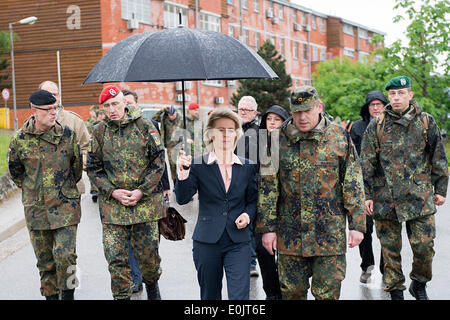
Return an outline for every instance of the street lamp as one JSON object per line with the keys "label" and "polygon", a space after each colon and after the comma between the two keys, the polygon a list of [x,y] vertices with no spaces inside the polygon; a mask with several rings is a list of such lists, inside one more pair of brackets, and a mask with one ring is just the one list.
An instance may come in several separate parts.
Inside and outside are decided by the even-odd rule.
{"label": "street lamp", "polygon": [[33,16],[28,17],[15,22],[9,23],[10,40],[11,46],[11,55],[12,73],[13,95],[14,117],[14,131],[18,131],[18,122],[16,108],[16,100],[15,81],[15,77],[14,56],[14,49],[12,25],[17,23],[24,24],[33,24],[37,21],[37,17]]}

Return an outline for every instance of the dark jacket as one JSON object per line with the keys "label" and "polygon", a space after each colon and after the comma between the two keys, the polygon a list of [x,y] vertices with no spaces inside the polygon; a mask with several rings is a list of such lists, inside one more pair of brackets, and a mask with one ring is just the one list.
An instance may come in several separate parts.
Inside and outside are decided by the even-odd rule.
{"label": "dark jacket", "polygon": [[233,164],[232,169],[232,179],[228,191],[226,193],[219,167],[216,163],[207,164],[209,152],[199,157],[194,158],[190,170],[189,177],[185,180],[181,181],[177,179],[175,187],[175,193],[178,204],[182,205],[186,204],[191,200],[193,195],[198,192],[199,202],[199,206],[198,217],[192,239],[198,241],[208,243],[216,243],[222,235],[225,230],[225,228],[233,242],[241,242],[250,241],[251,237],[250,228],[237,229],[235,222],[238,216],[245,212],[249,215],[251,223],[254,221],[256,213],[257,190],[256,183],[257,167],[246,159],[240,157],[242,164]]}
{"label": "dark jacket", "polygon": [[356,121],[353,125],[350,132],[351,137],[354,144],[357,150],[358,154],[360,154],[361,150],[362,137],[370,121],[369,104],[374,100],[380,100],[385,106],[388,102],[382,91],[370,91],[366,96],[366,101],[361,109],[360,114],[362,119]]}
{"label": "dark jacket", "polygon": [[235,154],[243,158],[248,159],[253,162],[259,164],[259,148],[258,150],[259,142],[259,128],[256,118],[242,125],[243,135],[237,142],[237,146],[235,150]]}

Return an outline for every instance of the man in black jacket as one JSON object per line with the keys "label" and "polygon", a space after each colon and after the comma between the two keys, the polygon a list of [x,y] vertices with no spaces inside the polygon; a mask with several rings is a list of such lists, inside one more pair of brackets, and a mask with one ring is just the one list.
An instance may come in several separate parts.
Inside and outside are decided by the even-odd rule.
{"label": "man in black jacket", "polygon": [[[382,112],[385,106],[388,102],[382,91],[371,91],[366,96],[366,101],[361,110],[360,114],[362,118],[354,123],[351,129],[350,134],[359,155],[361,151],[361,144],[364,133],[370,121],[374,118],[378,117]],[[362,273],[360,278],[360,282],[367,283],[371,275],[371,272],[374,267],[374,257],[372,247],[372,242],[373,220],[371,216],[367,215],[366,218],[366,232],[362,241],[359,246],[360,255],[362,259],[361,267],[362,269]],[[384,263],[382,255],[380,255],[380,270],[383,275],[384,273]]]}

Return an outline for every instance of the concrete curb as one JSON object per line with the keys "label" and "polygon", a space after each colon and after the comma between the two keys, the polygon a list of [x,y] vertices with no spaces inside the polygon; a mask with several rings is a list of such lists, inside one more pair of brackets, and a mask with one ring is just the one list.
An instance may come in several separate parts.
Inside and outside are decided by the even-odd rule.
{"label": "concrete curb", "polygon": [[[10,197],[20,191],[15,184],[11,179],[9,173],[4,173],[0,178],[0,202],[5,201]],[[2,225],[0,228],[0,242],[1,242],[9,238],[26,226],[25,218],[21,218],[23,219],[17,220],[10,225]]]}
{"label": "concrete curb", "polygon": [[18,189],[14,182],[12,181],[10,176],[8,172],[0,176],[0,202],[7,197],[9,193],[17,189]]}

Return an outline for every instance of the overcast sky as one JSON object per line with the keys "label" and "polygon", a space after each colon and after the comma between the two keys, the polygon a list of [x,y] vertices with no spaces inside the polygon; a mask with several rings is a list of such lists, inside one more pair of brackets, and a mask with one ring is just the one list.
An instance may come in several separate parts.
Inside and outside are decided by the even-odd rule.
{"label": "overcast sky", "polygon": [[343,18],[377,30],[385,33],[385,44],[389,45],[398,39],[406,39],[403,35],[406,31],[407,23],[401,22],[394,24],[392,21],[394,16],[398,14],[398,10],[393,10],[395,0],[290,0],[292,2],[328,15],[338,16]]}

